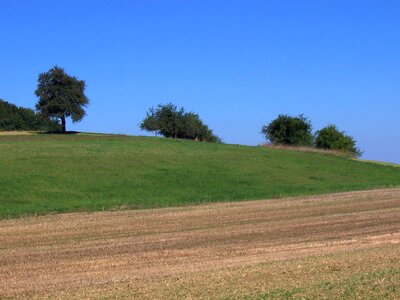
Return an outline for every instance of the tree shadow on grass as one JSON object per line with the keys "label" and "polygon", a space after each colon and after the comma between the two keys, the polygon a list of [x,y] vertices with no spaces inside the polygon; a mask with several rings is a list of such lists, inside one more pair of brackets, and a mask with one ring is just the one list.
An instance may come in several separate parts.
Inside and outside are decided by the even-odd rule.
{"label": "tree shadow on grass", "polygon": [[68,131],[64,132],[60,131],[46,131],[38,133],[41,134],[46,134],[44,135],[49,134],[49,135],[52,134],[60,134],[67,135],[78,134],[81,132],[73,131]]}

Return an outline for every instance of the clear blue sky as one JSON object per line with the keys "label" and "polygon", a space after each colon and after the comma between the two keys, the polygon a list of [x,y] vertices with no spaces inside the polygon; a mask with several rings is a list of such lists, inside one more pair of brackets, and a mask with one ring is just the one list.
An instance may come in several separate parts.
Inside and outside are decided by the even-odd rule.
{"label": "clear blue sky", "polygon": [[203,1],[151,1],[81,0],[71,1],[0,0],[0,97],[19,106],[33,107],[37,100],[34,94],[38,74],[47,70],[56,64],[87,83],[87,95],[91,101],[87,111],[88,115],[81,123],[73,124],[69,121],[67,129],[72,130],[143,135],[138,126],[148,108],[161,103],[172,102],[198,114],[227,143],[255,145],[265,141],[260,133],[260,127],[282,113],[295,115],[303,113],[312,120],[315,130],[333,122],[342,130],[355,137],[366,158],[400,163],[400,1],[283,1]]}

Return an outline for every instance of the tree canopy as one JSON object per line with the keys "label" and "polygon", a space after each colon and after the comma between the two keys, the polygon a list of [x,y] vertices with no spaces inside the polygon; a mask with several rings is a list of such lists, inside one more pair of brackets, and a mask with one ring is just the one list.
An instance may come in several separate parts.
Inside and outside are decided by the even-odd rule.
{"label": "tree canopy", "polygon": [[264,135],[271,143],[276,144],[298,146],[311,146],[313,142],[312,129],[311,122],[307,118],[302,115],[295,117],[290,116],[281,114],[274,120],[268,124],[262,127],[261,131]]}
{"label": "tree canopy", "polygon": [[55,120],[50,120],[39,113],[35,113],[32,109],[27,108],[19,107],[4,100],[0,99],[0,130],[8,131],[21,130],[40,130],[53,131],[61,129],[59,125]]}
{"label": "tree canopy", "polygon": [[46,116],[52,118],[56,118],[61,121],[62,131],[66,132],[66,118],[70,116],[73,122],[77,122],[83,119],[85,112],[84,108],[88,105],[89,101],[84,93],[85,89],[85,82],[67,74],[62,68],[55,66],[46,72],[39,74],[38,85],[35,93],[39,100],[36,105],[36,109]]}
{"label": "tree canopy", "polygon": [[353,156],[358,157],[361,155],[361,151],[356,147],[356,141],[351,136],[347,135],[342,131],[339,131],[335,125],[329,125],[317,131],[315,135],[315,141],[316,147],[320,148],[327,149],[342,151],[350,153]]}
{"label": "tree canopy", "polygon": [[176,105],[169,103],[164,105],[159,105],[155,108],[150,108],[147,112],[146,116],[140,125],[141,129],[159,134],[165,137],[187,139],[211,142],[221,142],[220,138],[213,134],[212,130],[208,128],[208,126],[203,123],[198,114],[191,112],[187,112],[182,108],[178,109]]}

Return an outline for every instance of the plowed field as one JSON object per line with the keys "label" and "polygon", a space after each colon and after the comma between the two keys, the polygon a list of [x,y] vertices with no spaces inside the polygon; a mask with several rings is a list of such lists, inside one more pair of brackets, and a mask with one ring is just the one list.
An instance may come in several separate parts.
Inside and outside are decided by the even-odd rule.
{"label": "plowed field", "polygon": [[[355,289],[355,298],[367,296],[395,298],[399,291],[400,273],[400,189],[386,189],[297,198],[215,204],[187,207],[129,211],[60,214],[0,221],[0,297],[25,298],[155,298],[207,298],[276,297],[342,298]],[[365,291],[363,285],[372,290]]]}

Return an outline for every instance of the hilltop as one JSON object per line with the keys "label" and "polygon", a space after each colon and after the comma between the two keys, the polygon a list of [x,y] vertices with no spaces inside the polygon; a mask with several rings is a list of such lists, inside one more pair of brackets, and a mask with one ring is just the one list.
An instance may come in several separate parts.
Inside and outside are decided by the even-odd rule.
{"label": "hilltop", "polygon": [[284,197],[399,186],[400,182],[400,168],[349,159],[328,154],[235,145],[207,143],[151,137],[138,137],[118,135],[83,134],[58,135],[52,134],[12,135],[0,135],[0,164],[2,168],[0,175],[0,218],[55,212],[90,211],[131,208],[136,209],[188,205],[201,203]]}

